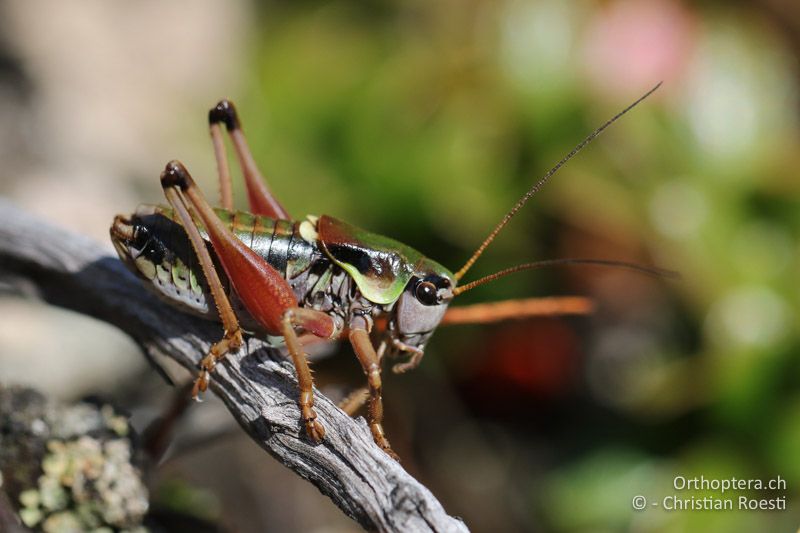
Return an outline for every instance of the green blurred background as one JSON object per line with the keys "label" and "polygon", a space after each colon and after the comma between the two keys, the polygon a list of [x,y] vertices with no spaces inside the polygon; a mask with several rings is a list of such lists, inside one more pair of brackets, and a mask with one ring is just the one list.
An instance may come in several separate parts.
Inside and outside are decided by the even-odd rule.
{"label": "green blurred background", "polygon": [[[5,167],[0,193],[54,222],[104,239],[113,214],[162,199],[156,176],[166,160],[180,157],[209,193],[216,187],[204,113],[222,95],[236,101],[253,150],[274,191],[293,215],[330,214],[410,244],[455,271],[508,209],[545,171],[595,128],[659,81],[663,87],[572,160],[508,227],[468,275],[468,280],[520,262],[549,258],[590,257],[650,263],[682,272],[680,282],[655,280],[625,272],[582,267],[518,274],[472,291],[458,303],[565,294],[590,295],[599,305],[593,317],[535,319],[498,325],[443,328],[435,335],[417,372],[386,378],[387,432],[406,466],[475,531],[796,531],[800,520],[800,221],[798,176],[800,5],[790,0],[723,1],[310,1],[296,2],[76,2],[57,6],[41,1],[0,3],[2,36],[0,150]],[[0,307],[12,319],[0,327],[0,371],[5,379],[32,382],[66,398],[102,393],[143,417],[157,409],[162,387],[128,341],[94,322],[8,299]],[[168,461],[156,483],[166,504],[198,508],[233,530],[348,531],[355,526],[318,495],[234,432],[232,437]],[[630,499],[639,494],[660,502],[678,477],[786,479],[788,490],[750,496],[787,496],[787,511],[633,511]],[[363,379],[355,361],[346,347],[316,365],[318,381],[332,396]],[[84,359],[90,360],[75,384],[53,360]],[[55,330],[98,339],[95,344],[46,340]],[[19,362],[32,342],[43,355],[40,363]],[[146,376],[148,395],[132,385],[130,375]],[[203,414],[193,410],[193,424],[203,426]]]}

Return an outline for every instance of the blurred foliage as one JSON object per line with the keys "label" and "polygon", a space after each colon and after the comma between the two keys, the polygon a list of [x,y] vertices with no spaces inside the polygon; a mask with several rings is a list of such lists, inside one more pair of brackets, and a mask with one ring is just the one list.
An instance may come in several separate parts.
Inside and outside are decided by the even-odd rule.
{"label": "blurred foliage", "polygon": [[[653,262],[683,272],[681,283],[633,279],[630,274],[589,269],[523,274],[474,290],[464,301],[583,292],[597,298],[601,311],[592,320],[536,320],[520,326],[474,327],[437,332],[417,377],[392,380],[387,392],[396,419],[389,435],[405,431],[422,469],[452,509],[477,528],[550,529],[560,531],[739,531],[788,529],[800,519],[796,506],[785,512],[631,512],[630,499],[635,493],[658,499],[669,493],[674,475],[786,477],[789,500],[796,502],[800,483],[800,392],[798,388],[800,228],[797,172],[798,134],[796,22],[800,9],[792,4],[654,1],[573,2],[511,0],[504,2],[267,2],[259,6],[240,106],[249,138],[275,190],[293,214],[328,213],[402,240],[455,270],[529,185],[593,129],[661,79],[665,85],[565,167],[506,230],[467,278],[543,257],[589,256]],[[472,446],[492,468],[442,462],[442,454]],[[446,488],[464,470],[500,490]],[[427,387],[431,397],[414,399],[391,390]],[[463,431],[472,436],[451,445],[442,433]],[[459,408],[431,407],[430,402],[452,402]]]}

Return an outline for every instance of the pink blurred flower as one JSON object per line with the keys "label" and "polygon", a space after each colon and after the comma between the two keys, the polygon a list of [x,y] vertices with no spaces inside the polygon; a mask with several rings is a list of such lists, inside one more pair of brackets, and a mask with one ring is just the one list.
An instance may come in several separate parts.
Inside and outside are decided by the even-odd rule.
{"label": "pink blurred flower", "polygon": [[588,80],[595,90],[605,93],[630,97],[662,80],[668,88],[671,82],[681,77],[686,70],[694,48],[697,23],[697,17],[680,2],[669,0],[620,0],[611,3],[596,12],[588,27],[583,51],[584,65]]}

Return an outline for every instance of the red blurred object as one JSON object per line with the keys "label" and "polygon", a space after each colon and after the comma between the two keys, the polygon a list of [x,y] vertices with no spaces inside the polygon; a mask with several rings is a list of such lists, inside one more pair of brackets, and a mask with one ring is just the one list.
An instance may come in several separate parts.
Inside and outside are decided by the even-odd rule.
{"label": "red blurred object", "polygon": [[528,409],[537,401],[559,398],[569,393],[577,381],[579,365],[579,341],[576,333],[569,323],[555,319],[516,322],[495,328],[475,357],[475,361],[462,383],[469,402],[474,398],[477,403],[493,410],[502,405],[501,410],[508,412],[510,404],[523,410]]}

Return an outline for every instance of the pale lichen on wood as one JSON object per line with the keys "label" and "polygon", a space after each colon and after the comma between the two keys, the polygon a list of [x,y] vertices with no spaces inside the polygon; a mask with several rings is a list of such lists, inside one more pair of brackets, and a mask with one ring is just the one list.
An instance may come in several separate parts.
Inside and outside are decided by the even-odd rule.
{"label": "pale lichen on wood", "polygon": [[[149,507],[149,496],[130,436],[128,421],[108,405],[99,406],[87,403],[68,405],[60,404],[29,388],[0,386],[0,470],[3,479],[2,488],[8,503],[18,515],[20,524],[46,532],[79,531],[117,531],[130,533],[144,531],[142,524]],[[5,531],[8,525],[1,525],[0,530]]]}
{"label": "pale lichen on wood", "polygon": [[[302,426],[296,400],[297,383],[290,363],[257,338],[249,338],[244,350],[217,366],[211,388],[225,403],[231,413],[251,438],[285,465],[315,485],[348,515],[367,529],[386,531],[467,531],[463,521],[448,515],[430,491],[375,445],[366,422],[362,418],[352,419],[321,394],[315,394],[317,412],[327,431],[325,441],[317,446],[309,442]],[[161,302],[100,245],[92,240],[43,223],[39,219],[0,200],[0,289],[40,299],[48,303],[83,313],[117,326],[133,338],[151,359],[166,356],[194,372],[200,359],[220,333],[218,326],[175,311]]]}

